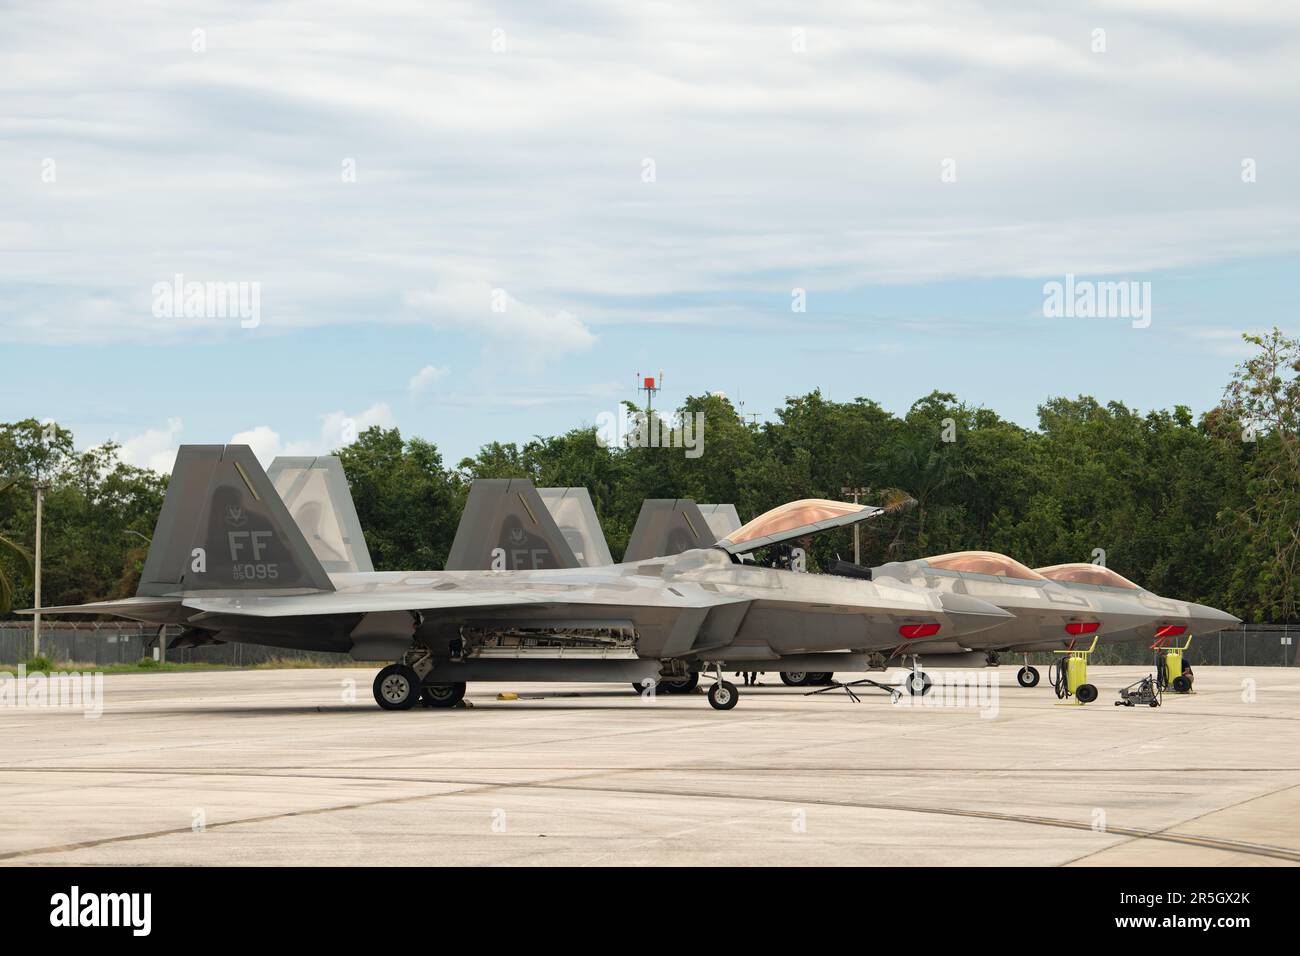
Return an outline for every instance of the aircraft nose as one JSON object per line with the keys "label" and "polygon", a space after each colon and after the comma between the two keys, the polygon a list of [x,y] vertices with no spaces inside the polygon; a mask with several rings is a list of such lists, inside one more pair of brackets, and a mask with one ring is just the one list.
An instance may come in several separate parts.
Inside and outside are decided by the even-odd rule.
{"label": "aircraft nose", "polygon": [[1188,604],[1190,625],[1189,629],[1193,635],[1210,634],[1243,623],[1240,619],[1228,613],[1209,606],[1194,604]]}
{"label": "aircraft nose", "polygon": [[1157,618],[1157,613],[1131,601],[1103,594],[1087,596],[1097,610],[1100,621],[1099,633],[1103,635],[1114,635],[1153,623]]}
{"label": "aircraft nose", "polygon": [[939,598],[950,625],[944,632],[947,636],[963,635],[989,629],[1012,619],[1016,616],[997,606],[968,595],[949,593],[940,593]]}

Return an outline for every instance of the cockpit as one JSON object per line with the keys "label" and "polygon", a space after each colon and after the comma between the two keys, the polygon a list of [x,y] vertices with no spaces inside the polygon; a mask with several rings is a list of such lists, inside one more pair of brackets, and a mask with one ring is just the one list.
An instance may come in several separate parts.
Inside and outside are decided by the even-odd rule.
{"label": "cockpit", "polygon": [[1006,555],[985,551],[962,551],[924,559],[929,566],[936,569],[956,572],[980,574],[1023,580],[1043,580],[1043,576]]}
{"label": "cockpit", "polygon": [[1087,563],[1067,563],[1038,569],[1038,573],[1047,579],[1067,583],[1074,583],[1127,589],[1140,590],[1139,586],[1115,572],[1103,566]]}

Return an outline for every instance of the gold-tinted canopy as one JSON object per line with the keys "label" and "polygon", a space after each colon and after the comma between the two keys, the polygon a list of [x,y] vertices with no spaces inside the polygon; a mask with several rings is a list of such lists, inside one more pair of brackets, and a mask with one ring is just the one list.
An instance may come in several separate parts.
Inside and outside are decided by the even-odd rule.
{"label": "gold-tinted canopy", "polygon": [[1077,583],[1140,590],[1139,586],[1115,572],[1103,566],[1087,563],[1069,563],[1038,569],[1038,573],[1051,580],[1069,583]]}
{"label": "gold-tinted canopy", "polygon": [[823,499],[803,499],[779,506],[759,516],[730,534],[719,542],[730,549],[750,545],[757,546],[779,542],[844,524],[849,524],[878,512],[879,509],[866,505]]}
{"label": "gold-tinted canopy", "polygon": [[1006,555],[985,551],[962,551],[924,559],[929,566],[943,570],[991,575],[1024,580],[1042,580],[1043,576]]}

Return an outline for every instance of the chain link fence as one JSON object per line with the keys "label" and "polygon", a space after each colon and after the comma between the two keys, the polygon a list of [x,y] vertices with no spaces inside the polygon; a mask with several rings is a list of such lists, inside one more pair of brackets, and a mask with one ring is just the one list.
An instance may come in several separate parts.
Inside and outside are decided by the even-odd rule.
{"label": "chain link fence", "polygon": [[[106,666],[117,664],[133,664],[145,657],[153,657],[158,644],[158,627],[153,625],[118,622],[41,622],[41,655],[56,664],[73,663]],[[276,661],[299,661],[328,665],[352,663],[351,658],[345,655],[286,649],[247,644],[229,643],[165,651],[167,663],[197,663],[232,666],[247,666]],[[13,665],[31,658],[33,650],[31,622],[3,621],[0,625],[0,665]],[[180,626],[166,626],[165,635],[168,643],[182,632]]]}
{"label": "chain link fence", "polygon": [[[1193,637],[1183,658],[1193,666],[1269,666],[1292,667],[1297,663],[1296,651],[1300,638],[1300,625],[1245,625],[1202,637]],[[1149,641],[1137,641],[1108,645],[1103,637],[1090,659],[1092,665],[1149,665],[1154,657]],[[1050,664],[1057,656],[1049,654],[1030,654],[1031,661],[1036,664]],[[1181,637],[1171,639],[1165,643],[1180,647],[1188,639]],[[1087,648],[1091,640],[1081,640],[1079,646]],[[1014,661],[1016,655],[1004,655],[1004,661]]]}

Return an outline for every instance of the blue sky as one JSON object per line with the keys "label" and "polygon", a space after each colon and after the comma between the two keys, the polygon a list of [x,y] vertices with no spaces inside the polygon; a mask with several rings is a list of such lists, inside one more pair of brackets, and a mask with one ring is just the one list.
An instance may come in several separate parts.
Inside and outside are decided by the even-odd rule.
{"label": "blue sky", "polygon": [[[0,41],[0,297],[0,418],[54,418],[87,445],[115,438],[135,463],[166,469],[178,443],[248,440],[263,457],[335,448],[349,425],[387,424],[435,441],[451,463],[488,440],[521,440],[591,422],[633,394],[636,372],[666,372],[662,403],[719,389],[766,418],[785,396],[818,387],[837,400],[866,395],[897,411],[937,388],[1031,426],[1045,397],[1085,392],[1139,406],[1211,408],[1243,353],[1238,333],[1277,325],[1298,332],[1300,13],[1283,5],[1138,2],[1096,4],[748,4],[608,10],[596,5],[410,4],[143,4],[110,15],[94,4],[28,4],[7,11]],[[1152,323],[1043,316],[1043,284],[1065,277],[1151,282]],[[189,281],[257,284],[261,309],[254,329],[228,313],[176,318],[154,313],[153,286],[180,273]],[[807,311],[791,311],[792,289],[806,290]]]}

